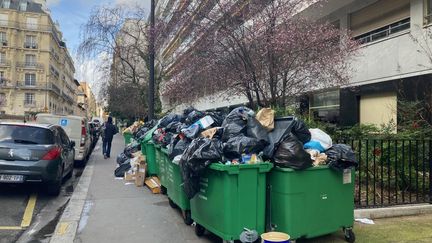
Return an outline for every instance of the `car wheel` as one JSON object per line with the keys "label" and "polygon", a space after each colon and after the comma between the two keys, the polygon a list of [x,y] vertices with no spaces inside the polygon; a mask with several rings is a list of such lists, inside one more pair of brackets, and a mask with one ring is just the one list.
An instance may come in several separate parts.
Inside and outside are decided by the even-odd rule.
{"label": "car wheel", "polygon": [[61,191],[62,181],[64,170],[64,168],[63,167],[60,178],[55,181],[51,183],[46,186],[46,193],[51,196],[57,196],[59,195]]}

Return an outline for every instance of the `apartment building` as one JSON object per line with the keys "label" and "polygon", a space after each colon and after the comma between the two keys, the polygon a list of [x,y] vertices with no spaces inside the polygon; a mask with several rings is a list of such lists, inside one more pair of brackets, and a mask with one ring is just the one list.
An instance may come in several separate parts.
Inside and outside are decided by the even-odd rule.
{"label": "apartment building", "polygon": [[[358,123],[379,125],[391,122],[397,123],[398,100],[420,100],[431,103],[432,58],[432,42],[429,33],[432,19],[432,0],[331,0],[329,1],[318,1],[306,8],[299,14],[313,18],[319,21],[328,21],[341,29],[348,32],[361,43],[358,54],[351,63],[349,84],[345,86],[306,94],[301,97],[299,107],[317,119],[344,125],[353,125]],[[160,57],[171,65],[175,65],[176,61],[193,46],[194,37],[193,30],[189,30],[187,26],[178,26],[175,22],[179,19],[178,15],[183,8],[191,8],[190,1],[180,1],[167,0],[159,2],[156,14],[169,26],[173,26],[166,38],[166,42],[161,46]],[[246,103],[245,97],[232,97],[228,99],[216,94],[204,97],[196,101],[193,105],[200,109],[213,109]],[[206,1],[192,1],[196,7],[201,7],[208,12],[209,6],[205,7]],[[168,102],[162,98],[164,108],[168,109],[172,108]],[[215,10],[210,6],[211,11]]]}
{"label": "apartment building", "polygon": [[45,6],[45,1],[15,0],[0,0],[0,102],[0,113],[11,115],[29,115],[41,112],[47,112],[59,114],[73,114],[77,105],[76,98],[77,87],[74,78],[75,69],[73,61],[69,53],[58,25],[54,22]]}

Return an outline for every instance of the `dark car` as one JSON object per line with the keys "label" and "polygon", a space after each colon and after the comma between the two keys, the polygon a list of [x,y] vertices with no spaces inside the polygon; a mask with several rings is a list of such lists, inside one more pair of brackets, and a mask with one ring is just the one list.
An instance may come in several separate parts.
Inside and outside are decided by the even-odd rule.
{"label": "dark car", "polygon": [[90,133],[92,137],[92,148],[94,148],[99,138],[100,134],[100,129],[97,123],[91,122],[89,122]]}
{"label": "dark car", "polygon": [[62,183],[64,178],[68,178],[73,174],[74,154],[74,149],[75,143],[69,139],[64,130],[58,125],[31,124],[21,123],[0,123],[0,183],[43,183],[48,194],[57,196],[60,192]]}

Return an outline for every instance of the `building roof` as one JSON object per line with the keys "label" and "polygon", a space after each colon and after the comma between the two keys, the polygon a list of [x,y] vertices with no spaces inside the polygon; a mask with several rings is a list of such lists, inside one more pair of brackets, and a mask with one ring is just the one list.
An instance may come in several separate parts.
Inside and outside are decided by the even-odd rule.
{"label": "building roof", "polygon": [[[26,10],[24,10],[25,12],[44,13],[46,12],[43,9],[41,4],[33,2],[32,0],[10,0],[10,4],[8,9],[11,9],[19,11],[24,11],[20,9],[20,3],[22,2],[26,2],[27,4]],[[1,8],[5,8],[3,4],[6,1],[4,0],[1,3]]]}

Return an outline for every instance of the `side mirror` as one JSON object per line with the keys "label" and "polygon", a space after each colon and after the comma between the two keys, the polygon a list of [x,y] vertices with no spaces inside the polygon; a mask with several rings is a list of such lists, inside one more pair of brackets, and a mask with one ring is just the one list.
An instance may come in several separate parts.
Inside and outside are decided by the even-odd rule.
{"label": "side mirror", "polygon": [[71,148],[74,148],[76,145],[75,141],[72,141],[70,142]]}

